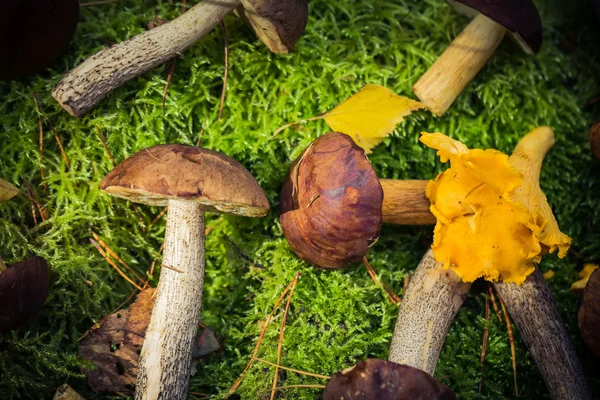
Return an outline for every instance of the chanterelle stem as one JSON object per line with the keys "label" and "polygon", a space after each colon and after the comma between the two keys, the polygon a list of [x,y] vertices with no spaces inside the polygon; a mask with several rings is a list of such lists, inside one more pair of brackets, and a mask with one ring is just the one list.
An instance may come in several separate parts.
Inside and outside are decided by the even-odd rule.
{"label": "chanterelle stem", "polygon": [[143,345],[139,361],[135,399],[140,400],[186,400],[190,375],[193,340],[196,335],[201,309],[205,259],[204,210],[198,203],[192,201],[168,200],[168,216],[166,226],[164,255],[159,284],[150,322]]}
{"label": "chanterelle stem", "polygon": [[173,21],[138,35],[126,41],[100,51],[66,74],[54,89],[52,94],[59,104],[72,115],[77,117],[81,116],[91,109],[110,92],[124,83],[178,55],[212,30],[225,15],[241,4],[239,0],[204,0]]}
{"label": "chanterelle stem", "polygon": [[405,364],[422,370],[433,376],[440,352],[452,322],[467,296],[472,283],[464,283],[453,271],[444,269],[434,258],[432,250],[428,250],[410,280],[399,309],[398,317],[390,349],[389,360],[401,364]]}

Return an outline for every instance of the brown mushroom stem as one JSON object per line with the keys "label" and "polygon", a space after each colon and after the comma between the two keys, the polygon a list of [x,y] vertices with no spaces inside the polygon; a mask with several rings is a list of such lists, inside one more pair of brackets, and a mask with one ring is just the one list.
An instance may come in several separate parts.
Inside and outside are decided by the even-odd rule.
{"label": "brown mushroom stem", "polygon": [[126,41],[105,49],[90,57],[81,64],[66,74],[54,89],[52,95],[64,109],[74,116],[79,117],[91,109],[110,92],[127,81],[165,62],[181,53],[212,30],[230,11],[241,4],[240,0],[204,0],[173,21],[138,35]]}
{"label": "brown mushroom stem", "polygon": [[186,399],[190,375],[193,344],[197,331],[201,308],[204,277],[205,255],[204,208],[198,202],[181,200],[169,200],[164,246],[163,265],[153,311],[141,352],[138,369],[135,400],[143,400],[167,399],[172,400]]}
{"label": "brown mushroom stem", "polygon": [[384,193],[382,208],[382,218],[384,223],[403,225],[432,225],[436,223],[436,219],[430,211],[430,203],[425,194],[425,189],[428,183],[428,180],[403,180],[379,179]]}
{"label": "brown mushroom stem", "polygon": [[399,364],[403,364],[418,368],[433,376],[440,352],[452,322],[467,296],[472,283],[465,283],[451,270],[443,269],[442,264],[435,260],[432,250],[428,250],[424,256],[410,280],[399,309],[398,317],[390,349],[389,360]]}
{"label": "brown mushroom stem", "polygon": [[542,273],[537,267],[520,287],[513,283],[496,282],[494,286],[503,300],[523,339],[538,367],[544,379],[552,399],[557,400],[578,400],[591,399],[583,371]]}
{"label": "brown mushroom stem", "polygon": [[413,91],[431,112],[439,116],[444,114],[464,88],[482,68],[494,52],[506,33],[506,28],[480,13],[452,42],[444,52],[418,81],[413,85]]}

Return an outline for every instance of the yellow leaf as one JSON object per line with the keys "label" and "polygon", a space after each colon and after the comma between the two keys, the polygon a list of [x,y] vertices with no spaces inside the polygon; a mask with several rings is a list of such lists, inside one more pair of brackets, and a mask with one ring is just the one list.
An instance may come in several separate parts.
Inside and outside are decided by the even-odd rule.
{"label": "yellow leaf", "polygon": [[15,186],[8,182],[4,180],[0,179],[0,202],[6,201],[10,199],[19,193],[19,191]]}
{"label": "yellow leaf", "polygon": [[587,284],[592,273],[598,268],[598,264],[585,264],[583,269],[579,274],[580,279],[572,284],[571,289],[572,292],[582,294],[584,289]]}
{"label": "yellow leaf", "polygon": [[388,135],[394,130],[395,126],[414,110],[425,108],[424,104],[402,96],[397,95],[389,89],[379,85],[369,84],[332,110],[322,116],[332,130],[350,135],[358,145],[362,147],[367,154]]}

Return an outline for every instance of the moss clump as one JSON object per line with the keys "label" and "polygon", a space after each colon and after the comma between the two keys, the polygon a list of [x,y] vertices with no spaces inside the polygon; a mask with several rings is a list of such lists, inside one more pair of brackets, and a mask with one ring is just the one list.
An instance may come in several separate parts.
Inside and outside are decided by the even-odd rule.
{"label": "moss clump", "polygon": [[[270,134],[282,124],[327,111],[367,83],[383,84],[400,94],[411,95],[411,86],[466,23],[442,1],[311,1],[309,28],[293,54],[274,57],[237,18],[229,16],[225,19],[230,41],[230,66],[227,97],[221,121],[217,117],[224,65],[223,36],[217,29],[187,52],[177,64],[163,116],[161,106],[166,74],[162,66],[123,86],[82,119],[71,118],[51,99],[50,92],[63,73],[102,47],[140,33],[154,16],[169,19],[179,14],[182,5],[148,0],[123,0],[116,3],[83,7],[79,28],[68,53],[53,69],[19,82],[0,82],[0,176],[23,188],[27,178],[50,217],[34,227],[30,203],[22,196],[0,205],[0,253],[9,264],[35,253],[46,257],[53,269],[50,297],[40,317],[22,329],[0,337],[0,392],[3,398],[50,398],[57,386],[66,381],[89,399],[109,397],[90,392],[78,368],[85,364],[77,357],[77,337],[126,298],[132,288],[103,260],[88,240],[93,229],[138,273],[143,275],[157,255],[164,233],[164,220],[150,224],[161,210],[110,198],[97,190],[99,181],[112,167],[95,130],[100,128],[117,163],[144,147],[162,143],[194,144],[203,130],[202,145],[226,153],[248,167],[266,191],[274,211],[260,221],[226,216],[208,237],[207,275],[202,320],[226,337],[225,351],[202,366],[192,381],[192,390],[224,397],[249,358],[262,322],[277,298],[297,270],[302,272],[288,317],[282,365],[329,375],[366,357],[386,357],[397,311],[359,266],[343,271],[318,271],[297,260],[283,239],[277,217],[278,191],[292,162],[312,139],[328,131],[323,121],[286,131],[273,139]],[[539,124],[554,128],[558,141],[544,163],[541,184],[564,232],[573,238],[575,252],[560,260],[550,256],[540,265],[557,273],[549,283],[580,356],[594,393],[600,395],[600,382],[594,373],[597,362],[583,346],[575,326],[578,300],[567,291],[584,262],[600,258],[600,237],[595,227],[600,221],[600,164],[592,158],[587,142],[587,127],[600,116],[600,105],[581,110],[586,100],[600,93],[600,63],[595,45],[600,41],[591,6],[583,0],[570,2],[563,21],[560,0],[538,1],[545,26],[545,43],[538,57],[524,56],[510,40],[504,40],[490,61],[442,119],[424,112],[413,113],[370,157],[380,176],[392,178],[433,178],[443,167],[432,152],[417,142],[420,130],[441,131],[473,147],[496,148],[508,154],[521,136]],[[510,355],[505,327],[492,317],[482,394],[478,393],[480,348],[484,325],[482,295],[475,290],[460,312],[441,355],[437,376],[462,398],[513,399]],[[373,267],[400,293],[404,276],[413,269],[431,241],[431,228],[402,228],[386,226],[369,256]],[[548,396],[540,376],[521,342],[517,343],[519,398],[536,399]],[[263,398],[270,388],[272,369],[259,364],[250,370],[238,392],[243,399]],[[38,117],[31,93],[36,92],[44,115],[62,139],[71,166],[68,170],[47,121],[44,125],[44,182],[40,176]],[[266,335],[260,357],[275,360],[280,312]],[[280,394],[285,398],[314,399],[319,393],[308,389],[290,389]],[[316,382],[292,373],[282,373],[280,384]]]}

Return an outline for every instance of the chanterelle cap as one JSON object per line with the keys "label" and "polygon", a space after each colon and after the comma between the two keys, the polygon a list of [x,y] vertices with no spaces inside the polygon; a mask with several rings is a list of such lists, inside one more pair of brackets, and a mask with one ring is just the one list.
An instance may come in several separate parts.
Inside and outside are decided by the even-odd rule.
{"label": "chanterelle cap", "polygon": [[308,20],[308,0],[241,0],[243,7],[243,14],[246,18],[261,41],[267,45],[272,52],[279,54],[285,54],[290,52],[304,31]]}
{"label": "chanterelle cap", "polygon": [[207,211],[257,217],[266,215],[269,209],[269,203],[264,193],[252,175],[240,163],[221,153],[211,150],[185,145],[172,144],[168,145],[159,145],[142,150],[117,165],[103,180],[100,185],[101,189],[114,196],[149,205],[167,205],[169,199],[195,201],[205,206]]}
{"label": "chanterelle cap", "polygon": [[334,374],[324,389],[323,400],[454,400],[457,398],[452,391],[425,372],[416,368],[379,359],[368,359],[355,366]]}
{"label": "chanterelle cap", "polygon": [[474,17],[479,12],[492,19],[507,29],[515,40],[524,51],[530,54],[536,53],[540,50],[542,43],[542,24],[540,16],[534,3],[530,0],[447,0],[450,5],[459,13]]}

